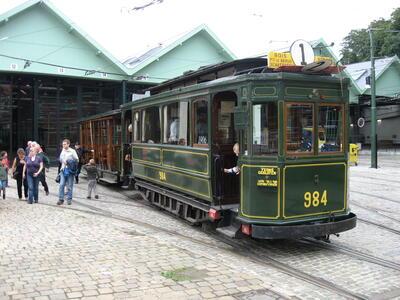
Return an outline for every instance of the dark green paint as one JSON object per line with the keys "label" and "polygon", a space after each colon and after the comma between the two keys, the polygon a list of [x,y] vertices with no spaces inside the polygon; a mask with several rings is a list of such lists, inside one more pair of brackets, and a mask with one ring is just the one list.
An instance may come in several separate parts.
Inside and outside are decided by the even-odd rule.
{"label": "dark green paint", "polygon": [[[264,74],[249,74],[236,76],[219,81],[203,83],[164,92],[147,98],[124,104],[121,109],[139,109],[150,106],[161,106],[169,102],[194,100],[201,97],[209,100],[208,112],[211,117],[213,95],[225,91],[237,92],[238,102],[235,111],[235,124],[241,133],[247,136],[247,144],[244,145],[245,138],[241,139],[241,149],[248,149],[248,154],[239,156],[239,165],[246,164],[241,173],[241,206],[243,218],[258,224],[281,224],[326,219],[330,211],[343,209],[347,191],[345,181],[348,128],[345,124],[344,153],[318,155],[317,135],[314,135],[314,155],[306,156],[285,155],[284,115],[285,101],[304,101],[316,104],[323,102],[343,103],[348,107],[348,81],[328,76],[317,76],[301,74],[277,73],[266,73]],[[215,166],[213,164],[213,152],[209,150],[202,152],[209,154],[209,164],[208,176],[202,173],[207,170],[202,156],[178,153],[177,150],[200,152],[197,148],[168,145],[139,144],[133,148],[134,176],[173,189],[177,190],[201,200],[211,200],[211,189],[214,185]],[[261,103],[274,100],[279,103],[278,115],[279,131],[279,141],[278,154],[265,156],[253,156],[251,143],[253,118],[250,108],[253,103]],[[320,191],[321,195],[326,188],[328,195],[328,207],[316,207],[304,208],[304,192]],[[260,166],[274,166],[280,171],[275,175],[279,187],[265,186],[257,186],[258,180],[266,178],[258,173]],[[215,149],[211,134],[216,129],[209,124],[210,149]],[[309,166],[306,165],[332,163],[341,163],[341,165]],[[284,219],[283,200],[285,188],[285,216],[294,218]],[[165,172],[165,180],[160,180],[160,172]],[[346,209],[335,214],[342,215],[348,213]],[[157,148],[167,149],[161,158],[161,151]],[[293,165],[305,165],[294,169]],[[315,175],[318,175],[318,183],[315,183]],[[144,150],[141,146],[153,148]],[[285,187],[283,182],[285,166]],[[345,112],[347,121],[348,108]],[[314,89],[319,91],[313,94]]]}
{"label": "dark green paint", "polygon": [[[138,163],[133,163],[133,168],[135,176],[136,177],[151,181],[160,184],[179,190],[188,194],[192,194],[202,199],[206,200],[211,201],[210,194],[210,180],[208,179],[200,178],[194,175],[188,175],[178,172],[173,171],[160,167],[152,166],[148,166]],[[164,172],[165,176],[166,177],[161,173]]]}
{"label": "dark green paint", "polygon": [[170,149],[163,149],[162,154],[163,152],[163,161],[162,165],[165,167],[170,167],[179,169],[190,172],[199,173],[204,175],[208,175],[209,171],[208,164],[208,153],[197,153],[193,151],[186,151]]}
{"label": "dark green paint", "polygon": [[132,156],[134,160],[138,160],[150,163],[160,164],[161,162],[161,150],[157,148],[139,147],[133,146],[132,149]]}
{"label": "dark green paint", "polygon": [[325,98],[338,98],[342,96],[342,94],[340,90],[334,89],[328,89],[320,88],[317,86],[308,88],[298,87],[287,87],[284,93],[288,96],[307,96],[312,95],[310,96],[315,97],[315,93],[317,93]]}
{"label": "dark green paint", "polygon": [[[278,169],[275,167],[274,169],[277,175],[260,175],[259,172],[263,166],[243,166],[241,174],[242,178],[241,177],[242,182],[241,187],[243,189],[242,193],[241,212],[241,216],[252,217],[259,217],[275,219],[278,218],[278,204],[279,200],[278,195],[278,188],[279,184],[278,175]],[[258,180],[269,180],[278,182],[278,187],[268,186],[261,186],[256,184],[260,181]],[[270,166],[265,168],[271,168]]]}
{"label": "dark green paint", "polygon": [[[284,216],[288,218],[292,217],[319,214],[324,213],[328,214],[333,211],[343,211],[345,207],[345,202],[347,195],[345,182],[346,170],[346,166],[340,162],[340,164],[324,165],[312,165],[296,167],[287,166],[284,172],[285,180],[284,187]],[[310,192],[311,196],[315,191],[319,192],[319,198],[320,200],[325,190],[327,191],[327,205],[320,204],[314,208],[313,203],[308,209],[304,205],[305,201],[304,197],[305,193]]]}
{"label": "dark green paint", "polygon": [[253,95],[256,96],[271,96],[276,95],[276,88],[274,87],[268,87],[265,86],[261,87],[255,87],[253,90]]}

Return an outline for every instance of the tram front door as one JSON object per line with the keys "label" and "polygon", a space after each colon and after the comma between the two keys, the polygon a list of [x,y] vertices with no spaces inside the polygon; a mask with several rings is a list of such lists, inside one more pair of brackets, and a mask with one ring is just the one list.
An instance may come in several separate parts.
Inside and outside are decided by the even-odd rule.
{"label": "tram front door", "polygon": [[233,147],[236,141],[236,136],[234,128],[234,108],[237,102],[237,97],[235,93],[231,92],[223,92],[215,95],[213,100],[212,119],[212,145],[214,168],[214,197],[218,200],[220,204],[230,204],[239,203],[240,197],[240,191],[239,187],[240,181],[240,174],[230,173],[225,173],[223,169],[229,169],[237,166],[237,156],[233,151]]}

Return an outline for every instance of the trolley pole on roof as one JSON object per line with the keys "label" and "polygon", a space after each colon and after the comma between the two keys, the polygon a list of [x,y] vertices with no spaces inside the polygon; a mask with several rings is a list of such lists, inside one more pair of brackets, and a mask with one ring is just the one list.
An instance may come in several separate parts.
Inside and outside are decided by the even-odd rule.
{"label": "trolley pole on roof", "polygon": [[377,133],[376,129],[377,125],[376,114],[376,96],[375,73],[375,66],[374,49],[373,34],[373,30],[371,27],[369,30],[370,45],[371,67],[370,83],[371,89],[371,130],[370,134],[371,138],[371,168],[377,168]]}

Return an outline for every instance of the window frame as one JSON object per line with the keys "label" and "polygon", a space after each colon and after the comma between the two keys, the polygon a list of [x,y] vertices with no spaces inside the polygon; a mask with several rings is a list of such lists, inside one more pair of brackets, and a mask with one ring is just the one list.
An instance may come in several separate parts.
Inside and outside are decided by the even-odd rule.
{"label": "window frame", "polygon": [[330,151],[324,152],[320,152],[320,150],[318,146],[317,149],[317,155],[324,155],[324,156],[328,155],[332,155],[343,154],[345,149],[345,110],[344,112],[345,107],[343,103],[331,103],[326,102],[322,103],[318,103],[317,108],[317,129],[319,129],[319,121],[320,123],[319,112],[320,112],[319,108],[322,107],[334,106],[338,107],[338,105],[341,109],[342,116],[341,125],[341,140],[342,146],[340,151],[334,151],[328,152]]}
{"label": "window frame", "polygon": [[[142,140],[142,110],[140,109],[132,109],[132,130],[132,143],[143,143]],[[139,117],[139,122],[138,120],[139,126],[138,125],[139,130],[138,134],[138,138],[136,141],[135,138],[135,124],[134,126],[135,120],[135,114],[138,113]]]}
{"label": "window frame", "polygon": [[[190,133],[191,141],[189,145],[194,148],[206,148],[206,149],[210,147],[210,135],[209,128],[210,122],[209,109],[210,103],[209,99],[205,98],[198,98],[192,100],[190,105],[190,109],[191,113],[190,114],[191,118],[190,123]],[[196,123],[197,119],[196,114],[195,107],[194,107],[197,102],[201,102],[201,101],[205,102],[207,105],[207,136],[208,136],[206,144],[202,144],[196,143],[194,142],[196,137]]]}
{"label": "window frame", "polygon": [[[143,107],[144,108],[140,108],[141,128],[141,143],[146,144],[157,145],[161,145],[162,143],[163,131],[162,121],[163,123],[162,112],[162,105],[158,104],[158,105]],[[148,143],[145,139],[145,132],[144,128],[145,124],[144,119],[146,115],[145,112],[149,109],[158,109],[158,115],[160,124],[159,128],[160,130],[159,134],[160,134],[158,142],[150,143]]]}
{"label": "window frame", "polygon": [[[285,156],[295,157],[296,156],[305,156],[307,157],[316,155],[315,144],[315,139],[316,115],[315,117],[317,103],[312,102],[298,101],[285,101],[284,104],[284,115],[283,142],[284,152]],[[313,144],[312,145],[312,151],[306,152],[288,151],[287,148],[287,136],[288,114],[288,110],[289,106],[294,104],[295,105],[309,105],[311,106],[312,116],[312,129],[313,127],[312,140]]]}
{"label": "window frame", "polygon": [[[279,103],[276,101],[256,101],[250,103],[250,107],[251,107],[250,111],[251,117],[251,122],[249,125],[250,130],[248,130],[249,135],[250,133],[250,139],[248,136],[248,141],[247,141],[249,149],[251,149],[251,155],[255,157],[272,157],[277,156],[279,155],[280,139],[280,135],[279,124],[280,120],[279,113]],[[272,153],[260,154],[255,154],[253,146],[255,145],[254,142],[254,110],[253,110],[255,105],[269,105],[267,104],[271,103],[275,104],[276,112],[276,121],[277,141],[276,152]]]}
{"label": "window frame", "polygon": [[[166,103],[160,106],[161,112],[161,144],[166,145],[182,146],[185,147],[190,146],[190,109],[191,101],[187,99],[180,99],[182,100],[177,100]],[[167,134],[169,129],[165,127],[166,123],[166,119],[168,116],[168,108],[169,106],[174,104],[178,104],[178,116],[179,122],[181,122],[180,118],[181,108],[181,103],[187,103],[186,120],[186,133],[185,144],[180,144],[179,141],[179,136],[177,144],[168,142],[168,137],[165,135]]]}

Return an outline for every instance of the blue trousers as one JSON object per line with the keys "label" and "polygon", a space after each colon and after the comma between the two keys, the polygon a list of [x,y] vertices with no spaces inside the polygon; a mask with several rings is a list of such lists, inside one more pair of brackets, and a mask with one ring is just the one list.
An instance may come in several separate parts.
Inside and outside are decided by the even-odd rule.
{"label": "blue trousers", "polygon": [[28,203],[33,203],[33,201],[38,202],[38,193],[39,177],[35,177],[32,175],[27,174],[28,190]]}
{"label": "blue trousers", "polygon": [[67,187],[67,192],[66,194],[67,198],[67,202],[70,203],[72,201],[73,193],[74,175],[65,176],[63,173],[63,171],[61,169],[60,176],[59,195],[59,200],[64,201],[65,187]]}

